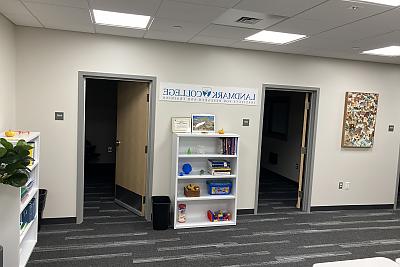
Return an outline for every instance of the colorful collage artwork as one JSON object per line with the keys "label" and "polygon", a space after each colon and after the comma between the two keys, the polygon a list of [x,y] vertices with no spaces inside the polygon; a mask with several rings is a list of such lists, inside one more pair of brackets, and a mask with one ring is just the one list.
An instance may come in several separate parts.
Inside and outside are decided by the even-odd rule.
{"label": "colorful collage artwork", "polygon": [[342,147],[355,148],[369,148],[373,146],[377,111],[379,94],[373,93],[347,92],[346,95],[344,116],[342,138]]}

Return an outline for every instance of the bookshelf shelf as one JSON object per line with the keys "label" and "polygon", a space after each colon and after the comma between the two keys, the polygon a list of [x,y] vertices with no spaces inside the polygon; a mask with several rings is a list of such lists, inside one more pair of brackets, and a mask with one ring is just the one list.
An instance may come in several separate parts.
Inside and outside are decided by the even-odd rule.
{"label": "bookshelf shelf", "polygon": [[[3,247],[3,258],[4,266],[15,266],[24,267],[27,263],[32,252],[37,242],[38,220],[38,208],[39,174],[40,134],[36,132],[32,132],[28,134],[21,134],[15,137],[11,138],[0,135],[0,138],[4,138],[15,145],[18,140],[22,139],[34,146],[32,151],[32,155],[35,160],[32,166],[27,167],[31,170],[27,185],[28,192],[22,191],[22,188],[17,188],[7,185],[0,184],[0,209],[2,218],[0,232],[0,243]],[[29,214],[34,219],[28,222],[21,230],[20,224],[24,214]],[[25,194],[21,200],[21,193]],[[32,201],[32,205],[28,204]]]}
{"label": "bookshelf shelf", "polygon": [[[235,134],[195,134],[186,133],[182,134],[173,134],[172,158],[175,159],[173,165],[171,176],[171,192],[170,196],[172,201],[174,221],[174,229],[236,225],[237,201],[237,189],[239,154],[239,135]],[[207,181],[222,182],[227,183],[231,185],[231,190],[229,195],[209,195]],[[231,215],[230,220],[224,221],[211,222],[207,216],[208,210],[215,211],[221,210],[225,211],[229,211]],[[195,184],[199,186],[200,190],[200,197],[186,197],[184,194],[184,187],[189,184]],[[186,222],[178,222],[179,213],[178,208],[180,204],[186,204],[185,214]],[[183,165],[187,163],[191,165],[192,170],[189,174],[181,175]],[[216,165],[225,163],[229,165],[225,167]],[[220,174],[210,174],[218,171]]]}

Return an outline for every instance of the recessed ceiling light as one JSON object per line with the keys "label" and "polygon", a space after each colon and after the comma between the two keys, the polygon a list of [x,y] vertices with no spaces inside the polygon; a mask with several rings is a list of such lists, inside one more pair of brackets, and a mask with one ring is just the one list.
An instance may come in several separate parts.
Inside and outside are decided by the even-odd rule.
{"label": "recessed ceiling light", "polygon": [[395,57],[400,56],[400,46],[391,46],[387,47],[376,49],[365,51],[362,52],[362,54],[376,55],[380,56],[384,56]]}
{"label": "recessed ceiling light", "polygon": [[352,2],[367,3],[371,3],[383,5],[392,6],[400,6],[400,0],[345,0],[348,1]]}
{"label": "recessed ceiling light", "polygon": [[246,38],[245,37],[245,41],[260,42],[264,43],[279,44],[286,44],[303,39],[307,37],[306,35],[287,33],[263,30],[257,33]]}
{"label": "recessed ceiling light", "polygon": [[151,20],[150,16],[132,14],[115,12],[94,9],[93,11],[94,19],[96,24],[111,26],[131,28],[142,29],[146,29],[149,24]]}

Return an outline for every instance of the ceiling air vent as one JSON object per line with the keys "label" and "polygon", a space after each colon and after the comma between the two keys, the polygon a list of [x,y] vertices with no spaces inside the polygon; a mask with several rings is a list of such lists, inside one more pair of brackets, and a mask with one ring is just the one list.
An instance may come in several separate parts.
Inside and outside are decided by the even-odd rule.
{"label": "ceiling air vent", "polygon": [[255,24],[262,20],[263,19],[260,19],[252,17],[243,17],[239,18],[239,19],[235,21],[239,23],[250,24]]}

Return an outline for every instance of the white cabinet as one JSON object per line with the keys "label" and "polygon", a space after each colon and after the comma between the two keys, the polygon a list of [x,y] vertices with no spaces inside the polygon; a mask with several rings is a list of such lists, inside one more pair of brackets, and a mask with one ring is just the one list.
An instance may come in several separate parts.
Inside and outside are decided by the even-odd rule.
{"label": "white cabinet", "polygon": [[[173,134],[172,157],[173,164],[171,178],[171,198],[173,213],[173,221],[174,229],[198,227],[202,227],[232,225],[236,225],[237,207],[237,192],[239,153],[239,135],[235,134],[201,134],[178,133]],[[217,195],[209,194],[208,189],[207,181],[227,183],[231,185],[230,193]],[[229,169],[228,173],[211,175],[210,165],[209,160],[216,162],[225,162],[229,165]],[[230,215],[229,220],[221,221],[210,221],[207,215],[208,210],[215,212],[219,210],[224,211],[229,211]],[[200,189],[200,196],[192,197],[185,196],[184,191],[184,187],[189,184],[199,185]],[[185,222],[178,222],[179,213],[178,209],[180,204],[186,205],[185,214]],[[189,164],[193,170],[189,173],[185,175],[182,169],[184,164]]]}
{"label": "white cabinet", "polygon": [[[11,267],[25,266],[37,242],[38,220],[39,181],[39,164],[40,142],[39,133],[32,132],[28,134],[22,134],[13,138],[1,136],[0,137],[6,139],[10,142],[15,144],[19,139],[23,139],[34,146],[33,152],[33,156],[35,160],[29,168],[31,169],[30,177],[27,183],[29,190],[25,190],[21,188],[17,188],[7,185],[0,184],[0,244],[3,248],[4,266]],[[21,225],[21,215],[30,222]],[[30,221],[27,214],[30,208],[31,215],[34,219]]]}

